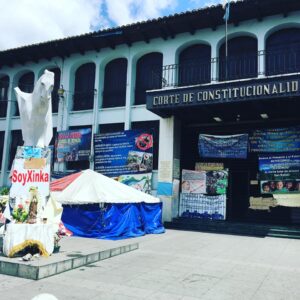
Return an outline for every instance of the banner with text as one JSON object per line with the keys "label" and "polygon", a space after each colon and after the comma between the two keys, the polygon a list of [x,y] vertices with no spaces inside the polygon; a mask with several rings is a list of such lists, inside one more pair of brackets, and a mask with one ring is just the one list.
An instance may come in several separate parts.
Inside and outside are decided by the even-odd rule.
{"label": "banner with text", "polygon": [[277,155],[269,155],[259,156],[259,166],[261,189],[261,193],[281,193],[300,192],[300,154],[279,154]]}
{"label": "banner with text", "polygon": [[56,142],[56,161],[59,162],[76,161],[89,160],[91,144],[91,128],[87,128],[85,129],[71,130],[58,132]]}
{"label": "banner with text", "polygon": [[121,175],[134,174],[140,174],[152,172],[153,164],[153,132],[150,128],[149,130],[129,130],[118,132],[102,134],[98,134],[94,136],[94,156],[95,160],[94,165],[94,170],[110,177],[117,177]]}
{"label": "banner with text", "polygon": [[267,129],[261,130],[257,130],[253,131],[249,138],[250,151],[253,152],[295,152],[300,151],[300,126],[294,126],[296,127],[280,128]]}
{"label": "banner with text", "polygon": [[212,135],[200,134],[198,143],[199,153],[200,157],[209,158],[238,158],[245,159],[247,158],[248,144],[248,134],[244,134],[223,136]]}
{"label": "banner with text", "polygon": [[200,194],[183,194],[182,192],[180,202],[180,216],[184,217],[188,217],[204,219],[219,220],[226,220],[226,195],[211,196]]}

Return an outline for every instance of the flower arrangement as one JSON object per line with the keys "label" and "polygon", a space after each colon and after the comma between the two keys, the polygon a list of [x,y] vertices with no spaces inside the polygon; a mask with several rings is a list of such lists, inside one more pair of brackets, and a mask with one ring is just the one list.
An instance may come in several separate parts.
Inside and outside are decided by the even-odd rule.
{"label": "flower arrangement", "polygon": [[13,210],[12,212],[12,216],[15,221],[18,222],[24,223],[27,220],[28,216],[28,211],[26,210],[22,204],[18,204]]}

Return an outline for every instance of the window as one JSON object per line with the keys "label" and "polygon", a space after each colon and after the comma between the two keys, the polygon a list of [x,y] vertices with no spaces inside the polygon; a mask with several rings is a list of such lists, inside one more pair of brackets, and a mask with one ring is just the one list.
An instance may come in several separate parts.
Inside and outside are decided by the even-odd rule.
{"label": "window", "polygon": [[22,134],[21,130],[14,130],[12,131],[11,132],[11,141],[10,150],[9,165],[9,169],[11,169],[13,160],[14,160],[16,153],[17,148],[18,146],[22,146],[24,144],[23,141]]}
{"label": "window", "polygon": [[75,74],[75,85],[73,101],[73,110],[76,111],[93,109],[94,99],[94,95],[95,73],[95,63],[88,63],[83,65],[78,68]]}
{"label": "window", "polygon": [[61,72],[59,68],[54,68],[49,70],[50,71],[54,73],[54,87],[52,93],[52,112],[56,113],[58,112],[59,98],[58,94],[58,90],[60,87],[60,82]]}
{"label": "window", "polygon": [[247,37],[239,37],[233,38],[228,41],[228,52],[227,61],[225,56],[226,54],[225,43],[222,44],[219,51],[219,81],[238,79],[246,78],[257,77],[257,63],[258,59],[257,54],[257,40],[252,37]]}
{"label": "window", "polygon": [[187,48],[182,51],[179,56],[178,81],[178,85],[181,86],[191,85],[205,83],[209,83],[211,79],[211,47],[207,45],[200,44],[194,45]]}
{"label": "window", "polygon": [[9,77],[7,76],[5,76],[0,78],[0,117],[6,117],[7,109],[8,97],[9,81]]}
{"label": "window", "polygon": [[162,85],[162,64],[163,56],[161,53],[157,53],[153,52],[145,55],[140,58],[137,63],[136,70],[136,75],[135,98],[135,105],[146,104],[146,90],[156,89],[160,89]]}
{"label": "window", "polygon": [[274,75],[279,74],[299,72],[300,70],[300,28],[292,28],[288,29],[283,29],[276,32],[272,34],[267,38],[266,43],[266,75]]}
{"label": "window", "polygon": [[108,63],[105,68],[104,88],[103,95],[103,103],[102,108],[125,106],[126,100],[126,95],[127,73],[127,60],[123,58],[119,58],[121,59],[116,59]]}
{"label": "window", "polygon": [[[27,72],[27,73],[21,76],[18,82],[18,87],[19,87],[21,91],[28,93],[32,93],[34,89],[34,73],[32,72]],[[15,107],[16,107],[14,116],[19,116],[18,102],[15,102]]]}

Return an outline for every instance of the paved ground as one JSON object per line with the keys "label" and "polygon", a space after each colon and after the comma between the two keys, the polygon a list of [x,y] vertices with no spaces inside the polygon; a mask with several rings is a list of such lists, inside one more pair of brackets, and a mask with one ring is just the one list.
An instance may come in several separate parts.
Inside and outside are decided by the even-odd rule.
{"label": "paved ground", "polygon": [[140,243],[140,249],[135,251],[55,276],[38,281],[29,280],[0,275],[0,299],[12,300],[16,299],[29,300],[34,296],[40,293],[50,293],[56,296],[59,300],[78,299],[82,300],[87,299],[93,300],[100,299],[185,299],[262,299],[266,300],[287,299],[300,299],[300,240],[293,240],[273,238],[259,238],[167,230],[167,234],[159,235],[151,235],[137,239]]}

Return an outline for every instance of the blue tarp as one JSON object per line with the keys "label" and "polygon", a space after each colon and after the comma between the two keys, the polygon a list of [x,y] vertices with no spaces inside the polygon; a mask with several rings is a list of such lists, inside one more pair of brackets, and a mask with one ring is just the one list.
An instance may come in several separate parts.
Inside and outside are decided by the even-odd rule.
{"label": "blue tarp", "polygon": [[79,205],[64,205],[62,220],[65,226],[76,236],[104,239],[122,239],[136,237],[146,234],[155,234],[164,233],[165,230],[162,223],[162,203],[156,203],[152,204],[144,203],[134,203],[130,204],[105,204],[104,208],[100,208],[99,204]]}

